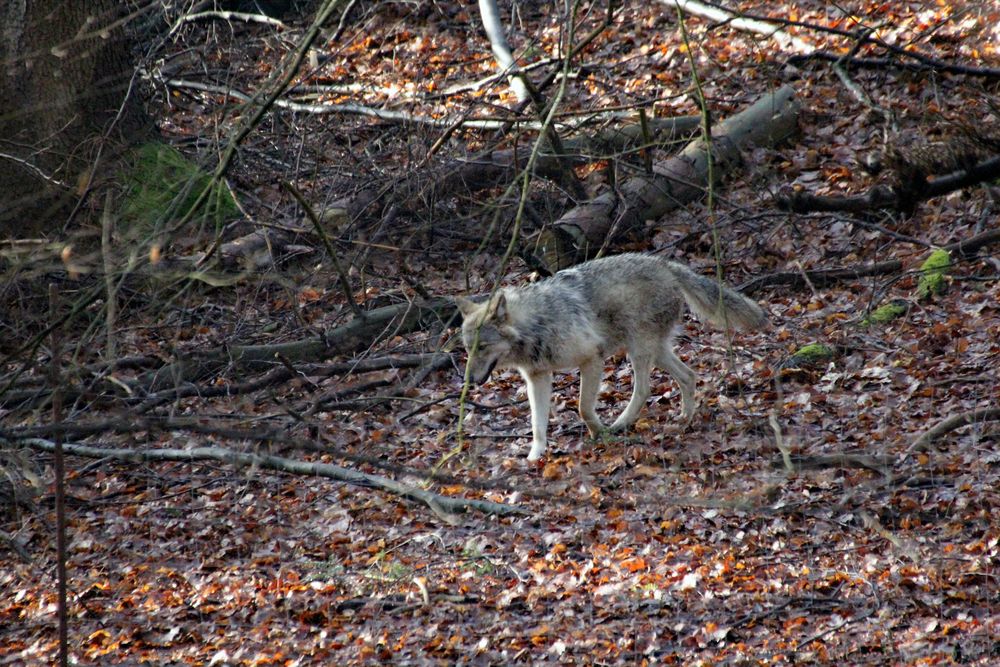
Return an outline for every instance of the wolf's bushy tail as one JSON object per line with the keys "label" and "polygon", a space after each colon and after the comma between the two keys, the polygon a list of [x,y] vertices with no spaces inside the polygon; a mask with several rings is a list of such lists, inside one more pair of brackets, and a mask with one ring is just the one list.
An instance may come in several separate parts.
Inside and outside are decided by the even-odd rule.
{"label": "wolf's bushy tail", "polygon": [[674,276],[687,304],[698,317],[722,328],[734,328],[738,330],[751,330],[765,327],[768,321],[763,311],[757,303],[716,280],[696,273],[684,265],[668,261],[669,269]]}

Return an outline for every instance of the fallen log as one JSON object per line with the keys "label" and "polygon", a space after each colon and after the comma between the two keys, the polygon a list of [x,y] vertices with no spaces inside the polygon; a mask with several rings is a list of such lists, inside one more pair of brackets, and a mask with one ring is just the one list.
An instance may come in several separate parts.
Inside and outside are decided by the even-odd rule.
{"label": "fallen log", "polygon": [[[452,298],[436,298],[417,302],[407,302],[378,308],[364,313],[342,326],[312,338],[273,344],[227,346],[181,355],[171,363],[149,370],[126,382],[118,380],[87,387],[71,384],[62,388],[64,400],[75,400],[82,395],[93,394],[92,401],[105,401],[114,393],[103,395],[126,387],[129,394],[143,396],[142,411],[166,401],[186,396],[219,394],[229,395],[230,387],[207,388],[192,384],[233,369],[248,373],[270,373],[263,378],[239,383],[231,390],[234,394],[285,381],[293,375],[286,365],[307,362],[318,362],[337,356],[359,352],[392,336],[424,330],[436,323],[445,326],[458,314]],[[51,394],[51,386],[42,385],[0,393],[0,408],[21,409],[46,404]],[[440,365],[439,358],[433,363]]]}
{"label": "fallen log", "polygon": [[[396,197],[399,207],[405,210],[416,209],[424,202],[504,185],[512,181],[525,167],[531,152],[529,146],[518,149],[493,150],[471,157],[450,160],[435,168],[416,172],[391,188],[394,193],[402,193],[403,197]],[[562,176],[564,164],[579,166],[642,146],[645,142],[660,145],[685,136],[696,130],[701,119],[696,115],[674,118],[653,119],[648,122],[648,137],[639,124],[608,128],[590,135],[580,135],[562,140],[565,155],[557,155],[549,151],[542,151],[535,162],[535,174],[556,181]],[[381,214],[383,197],[390,190],[365,189],[330,203],[319,212],[322,219],[339,228],[366,218],[376,218]]]}
{"label": "fallen log", "polygon": [[419,302],[409,302],[378,308],[367,312],[344,325],[314,338],[274,344],[227,346],[185,356],[163,367],[147,373],[137,378],[137,384],[153,392],[204,379],[231,367],[235,367],[251,372],[264,372],[286,362],[320,361],[334,356],[356,352],[393,336],[419,330],[433,322],[446,323],[455,317],[457,310],[452,299],[437,298]]}
{"label": "fallen log", "polygon": [[[619,200],[615,192],[609,191],[572,209],[540,233],[537,240],[536,253],[549,270],[555,271],[586,259],[606,245],[639,229],[646,220],[654,220],[686,203],[700,198],[708,188],[709,154],[703,138],[699,137],[690,143],[680,154],[655,164],[652,175],[642,174],[626,179],[618,189]],[[799,105],[792,87],[787,85],[762,97],[750,107],[713,127],[711,146],[714,178],[719,178],[739,165],[740,151],[750,145],[774,146],[796,132]]]}

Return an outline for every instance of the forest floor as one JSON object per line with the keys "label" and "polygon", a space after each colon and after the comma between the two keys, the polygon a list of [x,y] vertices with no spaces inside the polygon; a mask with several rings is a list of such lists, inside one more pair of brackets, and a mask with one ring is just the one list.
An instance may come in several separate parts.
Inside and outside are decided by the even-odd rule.
{"label": "forest floor", "polygon": [[[932,250],[997,227],[997,190],[979,186],[921,203],[912,215],[782,212],[773,195],[789,187],[824,194],[861,194],[879,180],[856,165],[882,149],[889,109],[903,144],[940,140],[955,124],[998,125],[1000,77],[972,72],[910,71],[901,57],[870,43],[853,55],[887,62],[848,70],[851,81],[871,98],[864,102],[824,59],[789,62],[796,50],[725,23],[686,16],[687,45],[669,3],[628,3],[577,59],[562,102],[567,113],[643,108],[660,117],[697,114],[689,51],[717,123],[786,82],[801,102],[800,136],[774,149],[754,149],[713,196],[650,223],[647,236],[612,249],[651,251],[713,275],[718,261],[733,286],[778,271],[803,272],[899,259],[903,270],[823,284],[767,287],[754,291],[773,328],[730,336],[688,317],[678,339],[678,355],[699,374],[699,407],[691,424],[681,422],[678,387],[665,372],[654,371],[652,397],[631,433],[590,441],[576,413],[577,372],[557,373],[547,457],[528,464],[529,412],[521,378],[507,370],[463,394],[464,358],[452,327],[394,336],[356,356],[317,360],[290,381],[241,392],[208,392],[253,379],[235,370],[204,380],[200,392],[137,413],[133,402],[83,396],[65,407],[67,422],[112,425],[68,440],[97,447],[139,449],[208,447],[337,464],[452,497],[485,500],[518,508],[510,516],[451,512],[361,484],[219,462],[159,462],[68,456],[69,632],[74,661],[85,665],[535,664],[1000,665],[1000,421],[976,420],[919,448],[916,439],[950,416],[1000,406],[1000,259],[996,246],[947,266],[941,291],[920,295],[921,266]],[[449,86],[481,80],[497,71],[474,4],[445,2],[359,4],[287,96],[312,104],[355,104],[433,118],[503,117],[514,102],[503,82],[449,94]],[[440,160],[513,144],[512,134],[464,128],[436,146],[446,127],[348,114],[272,110],[243,143],[228,178],[247,216],[224,232],[229,240],[264,224],[297,224],[303,215],[281,182],[292,181],[318,209],[372,184],[388,191]],[[497,276],[514,206],[500,188],[434,200],[331,231],[358,305],[367,309],[429,295],[450,296],[528,281],[531,270],[516,258]],[[223,284],[197,283],[163,304],[130,290],[118,316],[117,354],[172,360],[182,353],[228,345],[301,340],[346,324],[351,312],[320,240],[306,233],[301,256]],[[165,139],[192,156],[210,153],[241,116],[235,100],[182,82],[259,90],[309,25],[301,15],[277,25],[207,20],[186,23],[155,49],[165,68],[149,104]],[[53,457],[9,448],[0,464],[38,490],[30,502],[4,508],[0,549],[0,664],[53,664],[57,650]],[[829,3],[808,0],[765,5],[771,17],[852,31],[866,25],[887,43],[970,68],[1000,68],[1000,7],[986,3]],[[553,3],[519,3],[510,40],[524,63],[553,56],[565,22]],[[453,356],[445,369],[324,373],[335,364],[445,350]],[[599,405],[605,423],[625,405],[632,381],[624,358],[607,359]],[[528,236],[569,208],[568,196],[538,181],[529,198]],[[810,48],[844,56],[853,39],[793,24],[784,28]],[[100,359],[102,339],[84,326],[64,334],[80,366]],[[0,408],[5,430],[51,424],[49,409]],[[577,172],[591,193],[607,185],[611,169],[642,169],[619,159]],[[599,26],[607,7],[582,4],[577,35]],[[177,252],[206,249],[209,230],[176,241]],[[831,356],[810,360],[793,354],[813,342],[829,346]],[[903,306],[897,317],[879,324],[870,315],[885,303]],[[149,426],[156,420],[192,419],[203,430]],[[51,363],[41,350],[28,374],[42,377]],[[287,434],[262,443],[238,436],[256,431]]]}

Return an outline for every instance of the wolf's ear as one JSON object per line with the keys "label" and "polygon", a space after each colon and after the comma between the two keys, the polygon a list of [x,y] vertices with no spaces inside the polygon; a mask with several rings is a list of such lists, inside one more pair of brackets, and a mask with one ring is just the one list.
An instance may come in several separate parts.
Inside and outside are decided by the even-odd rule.
{"label": "wolf's ear", "polygon": [[463,317],[463,318],[467,317],[477,309],[480,306],[471,300],[462,296],[457,296],[455,299],[455,303]]}
{"label": "wolf's ear", "polygon": [[508,319],[508,312],[506,296],[504,292],[500,292],[496,298],[495,303],[492,309],[494,319],[499,322],[506,322]]}

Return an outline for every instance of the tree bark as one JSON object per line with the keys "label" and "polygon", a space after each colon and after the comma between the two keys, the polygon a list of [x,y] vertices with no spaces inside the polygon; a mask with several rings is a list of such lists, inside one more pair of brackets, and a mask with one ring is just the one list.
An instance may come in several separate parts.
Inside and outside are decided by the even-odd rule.
{"label": "tree bark", "polygon": [[130,143],[153,128],[137,100],[132,84],[133,68],[127,31],[129,4],[105,0],[39,0],[31,2],[0,2],[0,61],[5,66],[0,81],[0,202],[0,237],[23,237],[47,231],[65,206],[89,188],[97,154],[109,155],[105,141]]}
{"label": "tree bark", "polygon": [[[539,235],[538,248],[540,259],[552,272],[570,266],[590,256],[603,246],[635,231],[647,220],[655,220],[684,203],[700,198],[708,186],[708,152],[701,137],[692,142],[678,155],[655,164],[653,174],[633,176],[622,183],[617,193],[610,191],[572,209]],[[745,110],[714,127],[712,139],[713,173],[716,179],[738,166],[741,149],[749,145],[774,146],[797,130],[798,105],[794,89],[786,85],[762,98]]]}

